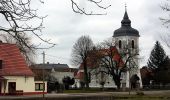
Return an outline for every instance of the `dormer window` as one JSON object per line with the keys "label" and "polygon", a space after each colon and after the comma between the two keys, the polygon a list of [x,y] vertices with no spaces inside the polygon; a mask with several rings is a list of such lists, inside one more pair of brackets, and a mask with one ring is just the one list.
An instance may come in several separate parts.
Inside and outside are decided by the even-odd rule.
{"label": "dormer window", "polygon": [[122,42],[123,41],[119,40],[119,49],[123,48],[122,47]]}
{"label": "dormer window", "polygon": [[0,69],[2,69],[2,60],[0,60]]}
{"label": "dormer window", "polygon": [[134,40],[132,40],[132,47],[134,50]]}

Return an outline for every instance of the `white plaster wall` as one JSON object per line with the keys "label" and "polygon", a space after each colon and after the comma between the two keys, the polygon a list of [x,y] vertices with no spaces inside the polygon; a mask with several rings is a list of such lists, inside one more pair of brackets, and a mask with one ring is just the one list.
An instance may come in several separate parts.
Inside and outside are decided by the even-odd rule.
{"label": "white plaster wall", "polygon": [[135,46],[135,48],[139,49],[139,37],[133,36],[118,36],[120,37],[115,37],[113,38],[113,42],[115,42],[115,44],[118,50],[119,50],[118,43],[120,39],[122,41],[122,45],[125,45],[123,46],[127,45],[131,45],[131,41],[134,40]]}
{"label": "white plaster wall", "polygon": [[[120,39],[122,42],[122,47],[126,46],[131,47],[132,43],[131,45],[131,41],[134,40],[134,42],[136,44],[134,44],[137,51],[139,54],[139,37],[133,36],[120,36],[116,37],[113,37],[113,42],[115,42],[115,44],[119,52],[121,52],[121,49],[119,49],[119,43],[118,45]],[[129,79],[133,74],[137,74],[138,75],[140,79],[139,84],[140,82],[140,87],[142,87],[142,83],[141,78],[139,64],[140,66],[139,61],[139,55],[137,55],[135,61],[135,62],[138,66],[138,68],[136,68],[129,72],[130,71],[126,72],[126,86],[128,89],[129,85]],[[133,50],[132,52],[134,52]]]}
{"label": "white plaster wall", "polygon": [[56,79],[60,82],[58,83],[63,83],[62,80],[64,77],[68,76],[72,78],[74,78],[74,72],[52,72],[51,75],[55,77],[56,78],[58,78]]}
{"label": "white plaster wall", "polygon": [[[91,82],[89,83],[89,87],[93,87],[100,88],[101,87],[100,82],[101,78],[100,80],[101,76],[100,75],[102,74],[96,74],[98,75],[94,74],[91,74]],[[105,79],[104,77],[105,81],[104,87],[111,88],[116,88],[117,87],[114,82],[112,78],[112,76],[105,74]],[[96,69],[96,70],[97,71],[99,68]],[[93,73],[94,73],[94,72],[93,71]]]}
{"label": "white plaster wall", "polygon": [[[35,84],[36,82],[40,83],[44,83],[42,81],[38,81],[34,82],[34,77],[32,76],[25,76],[27,77],[23,76],[4,76],[5,79],[7,79],[6,88],[5,93],[8,93],[8,83],[11,82],[16,82],[16,90],[23,90],[23,92],[38,92],[36,91],[35,90]],[[45,87],[46,85],[45,92],[47,92],[47,83],[45,80]],[[2,84],[2,93],[4,93],[4,84]]]}
{"label": "white plaster wall", "polygon": [[80,83],[80,79],[75,79],[75,84],[73,84],[77,86],[77,88],[80,88],[81,87]]}
{"label": "white plaster wall", "polygon": [[27,77],[23,76],[5,76],[3,77],[7,79],[6,92],[7,94],[8,92],[8,82],[16,82],[16,90],[23,90],[23,92],[34,92],[35,90],[34,77],[30,76],[25,76]]}

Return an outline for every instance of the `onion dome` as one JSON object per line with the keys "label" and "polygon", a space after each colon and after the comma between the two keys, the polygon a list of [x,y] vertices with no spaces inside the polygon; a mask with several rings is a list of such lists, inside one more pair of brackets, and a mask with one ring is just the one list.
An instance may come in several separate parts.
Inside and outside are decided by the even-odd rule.
{"label": "onion dome", "polygon": [[131,22],[129,18],[126,9],[125,12],[122,22],[121,20],[121,27],[118,29],[114,31],[114,33],[113,37],[124,36],[134,36],[139,37],[140,36],[138,31],[135,29],[131,27]]}

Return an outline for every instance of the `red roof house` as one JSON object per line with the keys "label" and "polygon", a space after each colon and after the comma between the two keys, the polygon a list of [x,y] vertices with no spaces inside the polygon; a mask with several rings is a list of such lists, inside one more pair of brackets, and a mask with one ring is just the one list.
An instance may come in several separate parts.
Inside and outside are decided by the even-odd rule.
{"label": "red roof house", "polygon": [[[35,81],[34,79],[34,75],[30,68],[27,65],[24,58],[21,54],[19,48],[14,44],[4,43],[0,42],[0,95],[10,94],[12,95],[17,94],[15,95],[22,94],[33,94],[46,93],[47,91],[47,82],[39,81]],[[43,88],[45,88],[45,90],[43,93]]]}

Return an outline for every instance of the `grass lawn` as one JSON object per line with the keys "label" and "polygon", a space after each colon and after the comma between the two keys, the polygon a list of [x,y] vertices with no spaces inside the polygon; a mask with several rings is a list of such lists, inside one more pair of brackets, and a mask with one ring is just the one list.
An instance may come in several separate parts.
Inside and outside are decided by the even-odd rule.
{"label": "grass lawn", "polygon": [[160,94],[151,94],[137,95],[134,91],[134,93],[129,95],[128,93],[126,94],[121,94],[121,91],[120,94],[116,94],[113,92],[119,92],[117,91],[112,89],[108,90],[106,90],[102,91],[101,89],[97,88],[91,88],[87,89],[83,89],[71,90],[65,90],[64,93],[95,93],[104,92],[108,92],[111,94],[107,95],[111,97],[109,98],[114,98],[110,100],[170,100],[170,94],[162,94],[164,95]]}

